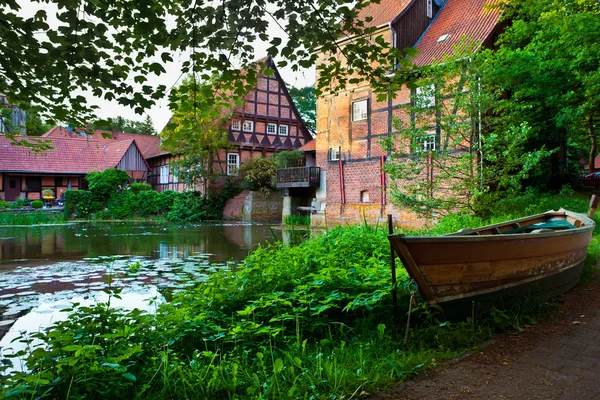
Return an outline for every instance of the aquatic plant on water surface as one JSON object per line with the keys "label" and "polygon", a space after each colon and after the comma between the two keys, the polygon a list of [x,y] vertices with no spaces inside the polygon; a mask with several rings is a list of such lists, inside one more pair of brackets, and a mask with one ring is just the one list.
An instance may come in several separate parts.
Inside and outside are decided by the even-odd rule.
{"label": "aquatic plant on water surface", "polygon": [[[537,302],[507,311],[495,311],[490,318],[451,323],[439,321],[434,308],[418,305],[414,311],[408,343],[403,345],[406,316],[412,285],[403,270],[399,268],[400,317],[394,320],[391,301],[389,246],[384,229],[360,226],[334,229],[291,248],[278,244],[258,249],[249,255],[236,271],[227,270],[211,275],[206,283],[174,295],[173,300],[160,306],[156,314],[116,310],[108,304],[77,308],[69,320],[58,323],[51,329],[21,338],[31,345],[18,354],[26,364],[28,373],[14,373],[2,379],[0,398],[157,398],[243,399],[350,398],[364,392],[379,391],[474,346],[493,335],[496,329],[520,329],[520,318],[549,308]],[[45,345],[36,347],[34,339],[40,339]]]}

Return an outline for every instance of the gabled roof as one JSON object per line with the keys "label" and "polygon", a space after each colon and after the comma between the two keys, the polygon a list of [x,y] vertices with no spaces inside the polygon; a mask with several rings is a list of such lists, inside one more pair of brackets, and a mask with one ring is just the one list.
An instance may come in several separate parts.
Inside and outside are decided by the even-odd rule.
{"label": "gabled roof", "polygon": [[[94,130],[92,139],[96,140],[103,145],[107,144],[133,140],[134,141],[143,157],[147,159],[149,158],[168,153],[160,150],[160,137],[156,135],[151,135],[124,133],[102,130]],[[55,127],[43,135],[42,136],[46,138],[64,137],[77,138],[85,140],[85,137],[80,136],[76,133],[68,130],[67,128],[61,127]]]}
{"label": "gabled roof", "polygon": [[[413,60],[416,65],[421,66],[429,65],[437,61],[441,61],[444,55],[453,54],[453,45],[458,44],[463,37],[473,39],[478,46],[486,42],[492,35],[498,23],[501,11],[497,8],[490,10],[487,6],[497,4],[500,0],[448,0],[415,46],[419,53]],[[446,40],[437,42],[444,35],[448,35]]]}
{"label": "gabled roof", "polygon": [[399,16],[414,0],[381,0],[379,4],[371,3],[359,12],[358,19],[364,21],[368,17],[372,17],[372,22],[365,22],[365,27],[377,27],[391,22]]}
{"label": "gabled roof", "polygon": [[56,137],[47,139],[54,149],[38,153],[34,153],[26,147],[14,145],[5,137],[0,136],[0,150],[2,154],[0,158],[0,171],[40,173],[85,174],[94,170],[105,170],[107,166],[99,141],[92,139]]}
{"label": "gabled roof", "polygon": [[297,149],[300,151],[305,152],[309,152],[316,151],[316,139],[313,139],[305,144],[299,148]]}

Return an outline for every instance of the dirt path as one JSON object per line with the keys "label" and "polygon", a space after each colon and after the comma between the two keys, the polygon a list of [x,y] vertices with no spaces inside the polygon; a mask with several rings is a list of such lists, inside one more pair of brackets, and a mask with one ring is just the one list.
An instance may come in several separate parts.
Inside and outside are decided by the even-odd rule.
{"label": "dirt path", "polygon": [[451,362],[414,381],[409,382],[394,390],[381,395],[380,399],[426,400],[473,399],[576,399],[581,400],[600,399],[600,277],[596,276],[593,281],[581,285],[562,297],[563,302],[551,320],[534,326],[519,334],[502,334],[490,345],[456,362]]}

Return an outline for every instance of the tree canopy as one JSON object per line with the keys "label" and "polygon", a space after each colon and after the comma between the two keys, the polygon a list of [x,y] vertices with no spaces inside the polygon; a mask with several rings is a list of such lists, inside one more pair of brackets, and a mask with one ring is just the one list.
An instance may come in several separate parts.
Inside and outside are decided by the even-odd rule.
{"label": "tree canopy", "polygon": [[116,117],[110,117],[105,120],[98,120],[92,123],[92,128],[113,131],[138,134],[156,135],[156,131],[151,117],[147,115],[144,121],[136,121],[124,118],[120,116]]}
{"label": "tree canopy", "polygon": [[316,134],[316,97],[314,88],[311,86],[301,88],[290,87],[289,92],[302,119],[306,126],[313,136]]}
{"label": "tree canopy", "polygon": [[[0,60],[0,92],[6,93],[10,102],[25,110],[34,109],[45,117],[76,126],[85,126],[97,106],[91,105],[83,92],[90,92],[96,97],[117,102],[130,107],[140,114],[170,92],[168,84],[152,85],[148,83],[151,76],[165,76],[165,63],[172,62],[176,53],[188,58],[182,63],[181,75],[192,73],[207,82],[216,72],[221,76],[217,86],[230,96],[242,96],[256,83],[257,71],[249,69],[242,80],[238,72],[240,66],[249,65],[262,54],[255,54],[254,45],[260,42],[268,43],[267,54],[278,58],[278,67],[290,65],[293,70],[314,65],[317,57],[315,49],[331,54],[329,63],[319,66],[320,88],[334,81],[341,85],[348,83],[350,75],[359,76],[382,88],[405,79],[412,68],[410,61],[380,38],[371,38],[374,28],[357,19],[358,12],[370,3],[344,0],[319,0],[307,3],[288,0],[273,2],[256,2],[252,0],[227,0],[220,2],[199,2],[187,0],[152,0],[132,3],[128,1],[32,0],[25,11],[17,1],[9,0],[0,5],[0,52],[3,56]],[[354,37],[353,41],[342,48],[335,41],[342,37]],[[270,35],[269,26],[281,27],[282,33],[277,36]],[[387,75],[389,67],[398,62],[397,74]],[[180,102],[172,98],[169,104],[175,109]]]}

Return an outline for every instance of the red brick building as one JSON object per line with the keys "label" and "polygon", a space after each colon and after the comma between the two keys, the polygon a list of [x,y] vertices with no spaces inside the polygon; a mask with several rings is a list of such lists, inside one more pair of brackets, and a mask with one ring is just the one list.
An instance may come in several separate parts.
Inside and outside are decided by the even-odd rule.
{"label": "red brick building", "polygon": [[[359,83],[336,93],[326,93],[317,99],[317,128],[316,151],[317,165],[321,170],[321,185],[314,202],[317,212],[312,219],[312,226],[336,225],[362,222],[365,218],[373,224],[392,213],[396,222],[407,227],[418,226],[423,223],[416,215],[393,206],[389,200],[389,178],[384,172],[384,163],[389,155],[380,145],[380,140],[394,134],[393,117],[410,120],[407,106],[411,104],[413,93],[407,88],[382,102],[378,101],[368,83]],[[429,65],[453,52],[453,46],[465,37],[473,39],[481,46],[488,46],[493,42],[499,30],[499,11],[489,9],[486,5],[498,2],[494,0],[381,0],[380,4],[372,4],[361,11],[359,18],[373,17],[366,25],[377,28],[375,35],[383,37],[390,45],[402,49],[413,47],[420,51],[413,61],[419,66]],[[439,143],[443,134],[439,128],[432,131],[431,146]],[[318,62],[325,63],[329,55],[321,54]],[[353,40],[349,38],[338,41],[342,48],[347,40]]]}

